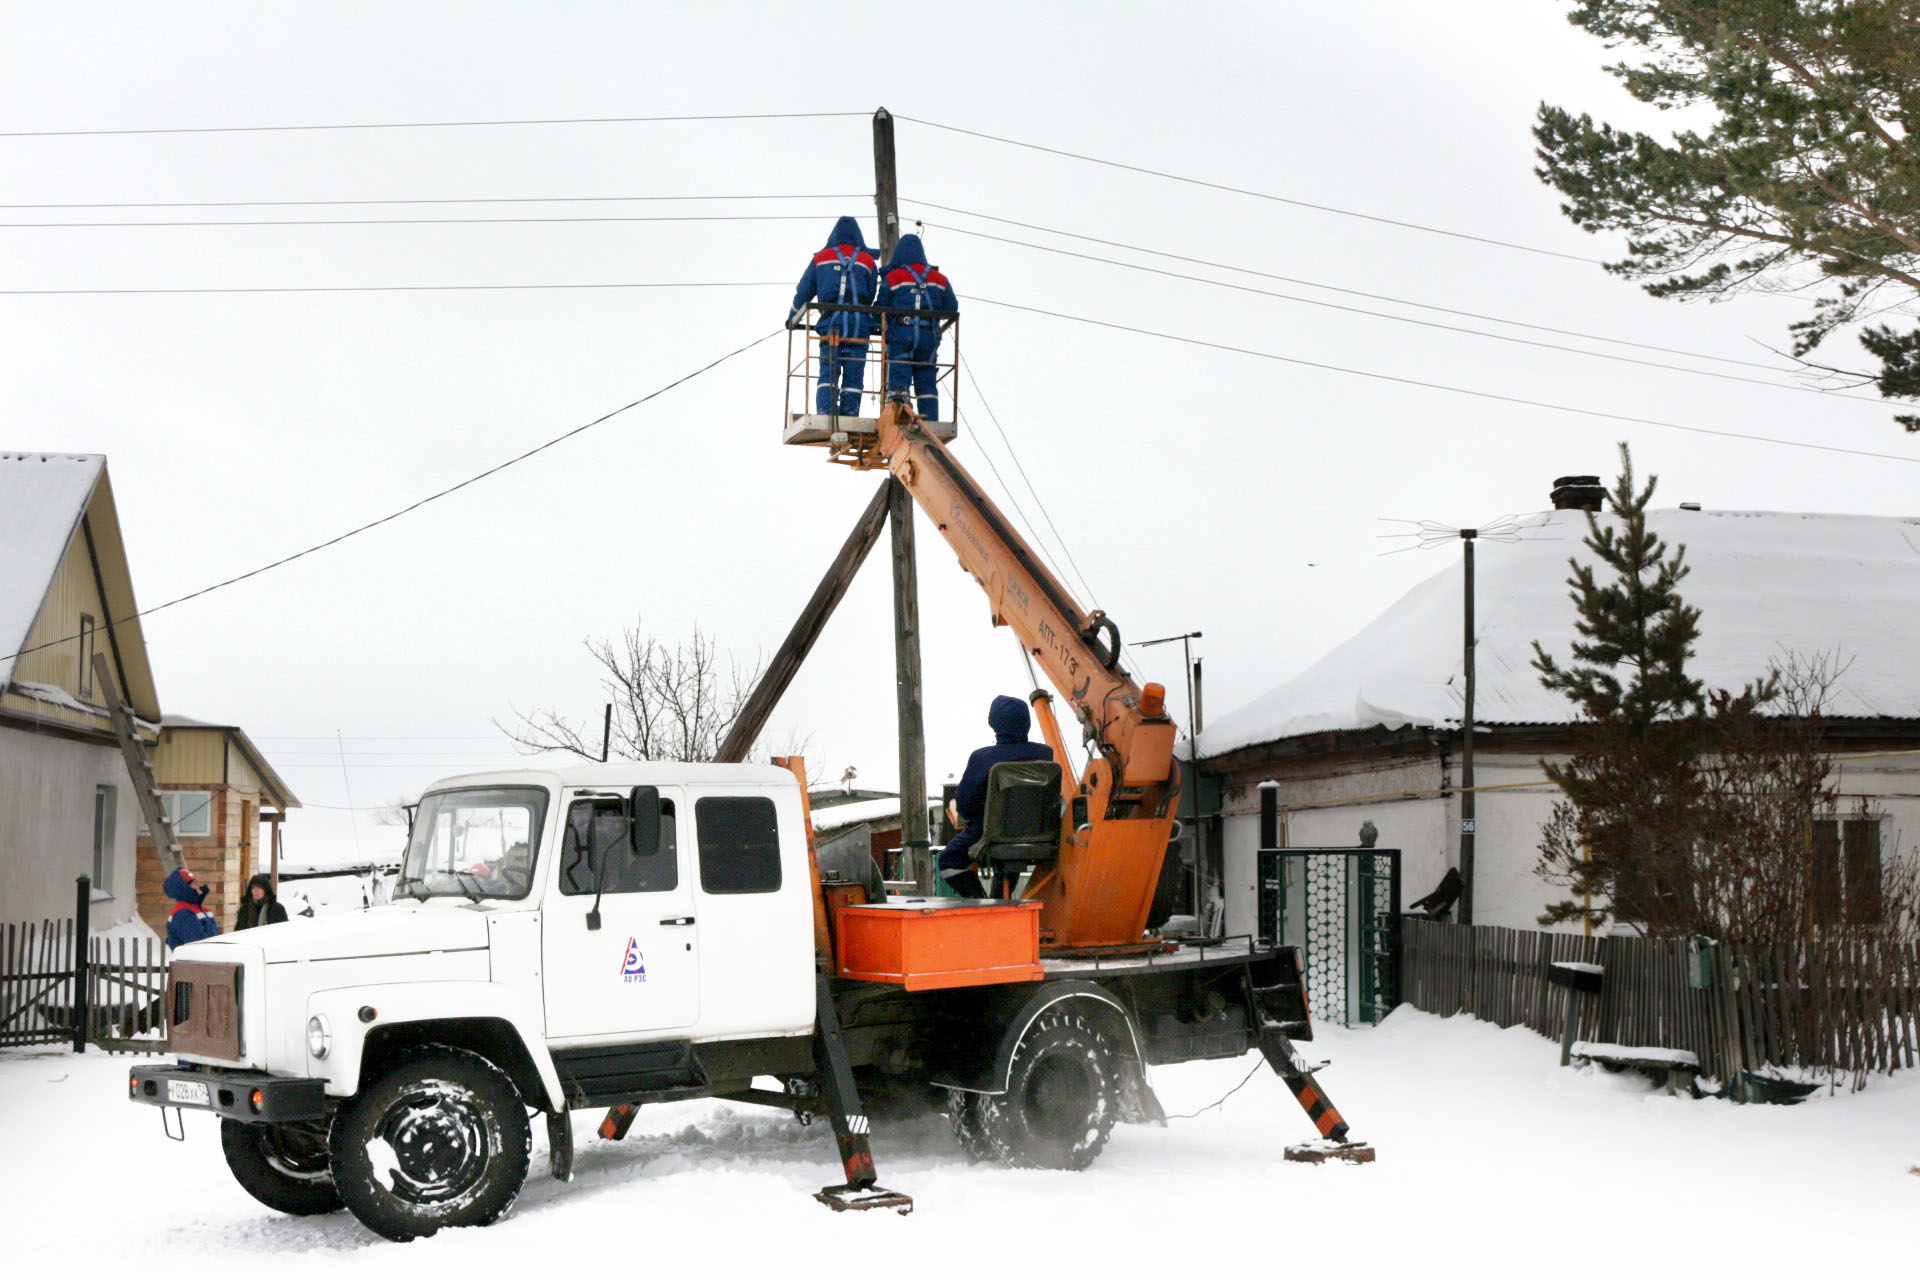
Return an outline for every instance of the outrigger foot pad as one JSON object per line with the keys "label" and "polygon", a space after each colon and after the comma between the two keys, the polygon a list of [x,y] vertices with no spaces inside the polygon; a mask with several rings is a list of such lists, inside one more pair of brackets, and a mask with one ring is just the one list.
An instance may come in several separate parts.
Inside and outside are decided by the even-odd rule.
{"label": "outrigger foot pad", "polygon": [[1292,1145],[1284,1149],[1284,1158],[1289,1161],[1318,1164],[1336,1160],[1351,1163],[1371,1163],[1375,1161],[1375,1150],[1371,1145],[1352,1142],[1333,1142],[1325,1140]]}
{"label": "outrigger foot pad", "polygon": [[824,1188],[813,1197],[836,1212],[892,1208],[904,1216],[912,1212],[914,1202],[910,1196],[873,1185],[862,1187],[839,1185]]}

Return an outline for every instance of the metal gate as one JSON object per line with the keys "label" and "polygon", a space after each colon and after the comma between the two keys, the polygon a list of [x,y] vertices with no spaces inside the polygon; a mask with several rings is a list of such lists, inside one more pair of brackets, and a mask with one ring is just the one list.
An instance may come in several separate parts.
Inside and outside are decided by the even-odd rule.
{"label": "metal gate", "polygon": [[1347,1026],[1378,1023],[1398,1002],[1400,850],[1366,848],[1279,848],[1258,850],[1258,930],[1262,943],[1299,945],[1305,961],[1311,1012],[1315,1019]]}

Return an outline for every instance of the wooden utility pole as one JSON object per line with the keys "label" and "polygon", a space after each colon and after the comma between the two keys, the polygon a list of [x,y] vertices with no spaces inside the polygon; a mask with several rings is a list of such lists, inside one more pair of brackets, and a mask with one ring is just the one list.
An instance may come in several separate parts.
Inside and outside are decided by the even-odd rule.
{"label": "wooden utility pole", "polygon": [[1459,922],[1464,925],[1472,925],[1475,881],[1475,848],[1477,829],[1474,760],[1475,668],[1475,551],[1476,529],[1461,529],[1464,551],[1463,655],[1464,690],[1460,843],[1460,869],[1462,884],[1459,906]]}
{"label": "wooden utility pole", "polygon": [[745,757],[824,628],[878,538],[890,510],[890,490],[894,483],[890,480],[877,491],[846,540],[731,727],[715,758],[722,763],[738,763]]}
{"label": "wooden utility pole", "polygon": [[[928,854],[925,754],[916,559],[911,495],[897,480],[889,479],[886,489],[893,562],[896,679],[902,843],[907,862],[922,893],[935,888],[935,871]],[[873,133],[877,213],[881,264],[889,259],[899,237],[893,118],[883,107],[873,115]]]}

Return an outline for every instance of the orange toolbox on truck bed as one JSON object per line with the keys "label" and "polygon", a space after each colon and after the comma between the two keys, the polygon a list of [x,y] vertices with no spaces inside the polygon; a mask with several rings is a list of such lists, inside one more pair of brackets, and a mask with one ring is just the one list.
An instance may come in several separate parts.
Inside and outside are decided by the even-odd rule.
{"label": "orange toolbox on truck bed", "polygon": [[949,898],[906,898],[883,903],[841,906],[835,912],[840,977],[895,984],[914,991],[1009,982],[1039,981],[1044,975],[1039,960],[1039,903]]}

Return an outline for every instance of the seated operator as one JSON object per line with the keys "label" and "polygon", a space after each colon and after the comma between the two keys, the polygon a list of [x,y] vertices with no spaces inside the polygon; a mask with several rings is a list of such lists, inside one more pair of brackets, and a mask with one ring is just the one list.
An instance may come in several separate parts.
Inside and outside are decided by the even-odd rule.
{"label": "seated operator", "polygon": [[938,863],[941,878],[953,892],[962,897],[984,898],[988,895],[975,869],[970,851],[981,837],[989,770],[1000,762],[1053,760],[1053,752],[1048,745],[1027,740],[1031,722],[1028,706],[1018,698],[1002,695],[993,699],[987,720],[995,735],[995,743],[972,752],[957,788],[954,804],[958,819],[965,824],[940,853]]}

